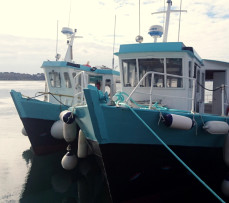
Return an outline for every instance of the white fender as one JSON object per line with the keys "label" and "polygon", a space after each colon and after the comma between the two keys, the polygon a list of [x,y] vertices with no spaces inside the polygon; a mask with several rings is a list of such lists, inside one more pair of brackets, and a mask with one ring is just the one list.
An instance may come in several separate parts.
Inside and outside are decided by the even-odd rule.
{"label": "white fender", "polygon": [[221,187],[221,189],[224,195],[229,196],[229,181],[227,176],[223,181]]}
{"label": "white fender", "polygon": [[164,121],[165,125],[169,127],[178,129],[187,130],[191,129],[193,126],[193,120],[191,118],[184,116],[173,114],[168,114],[164,116]]}
{"label": "white fender", "polygon": [[228,167],[229,165],[229,136],[228,134],[225,138],[224,146],[223,151],[223,157],[224,161]]}
{"label": "white fender", "polygon": [[26,131],[24,127],[23,127],[21,131],[23,135],[28,136]]}
{"label": "white fender", "polygon": [[60,120],[64,121],[63,120],[63,116],[70,111],[66,110],[63,110],[65,111],[62,111],[59,115]]}
{"label": "white fender", "polygon": [[66,123],[69,124],[73,123],[75,120],[75,116],[71,111],[65,110],[61,112],[59,116],[60,120],[61,120]]}
{"label": "white fender", "polygon": [[70,124],[67,124],[63,122],[63,136],[66,142],[71,142],[75,140],[76,138],[76,134],[77,130],[76,127],[76,123],[74,122]]}
{"label": "white fender", "polygon": [[51,133],[52,137],[56,138],[57,139],[61,139],[65,138],[63,136],[63,121],[59,120],[57,121],[55,121],[52,126],[51,129]]}
{"label": "white fender", "polygon": [[229,130],[229,124],[228,126],[227,122],[221,121],[208,121],[208,123],[207,121],[203,127],[203,129],[204,129],[211,134],[227,134]]}
{"label": "white fender", "polygon": [[84,135],[84,132],[83,134],[82,130],[79,131],[78,142],[78,149],[77,154],[79,158],[86,158],[88,154],[88,148],[86,138]]}
{"label": "white fender", "polygon": [[61,164],[63,168],[67,170],[71,170],[75,168],[77,164],[77,159],[76,155],[75,155],[71,152],[67,152],[66,154],[62,159]]}

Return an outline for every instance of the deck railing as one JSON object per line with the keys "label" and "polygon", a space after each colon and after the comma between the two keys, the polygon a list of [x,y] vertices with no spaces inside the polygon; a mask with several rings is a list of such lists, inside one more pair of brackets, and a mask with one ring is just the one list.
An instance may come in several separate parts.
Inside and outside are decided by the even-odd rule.
{"label": "deck railing", "polygon": [[86,103],[86,101],[84,95],[83,89],[87,88],[87,80],[85,71],[83,71],[79,72],[79,73],[75,75],[74,80],[75,91],[74,89],[75,93],[76,92],[74,95],[74,100],[73,98],[74,103],[73,106],[81,105],[85,105]]}
{"label": "deck railing", "polygon": [[133,94],[138,92],[136,91],[138,87],[142,84],[143,80],[148,76],[151,75],[151,82],[150,89],[150,93],[142,93],[149,95],[149,109],[153,108],[152,107],[152,100],[153,92],[155,88],[154,85],[154,81],[155,75],[160,75],[164,76],[168,77],[167,76],[175,78],[187,79],[192,81],[192,96],[191,98],[187,97],[180,97],[168,95],[164,95],[160,94],[160,96],[169,97],[173,97],[185,99],[192,100],[191,111],[194,112],[195,106],[195,102],[196,84],[196,80],[197,79],[188,77],[175,75],[171,74],[159,73],[160,72],[149,71],[142,77],[136,86],[132,91],[125,101],[128,102]]}

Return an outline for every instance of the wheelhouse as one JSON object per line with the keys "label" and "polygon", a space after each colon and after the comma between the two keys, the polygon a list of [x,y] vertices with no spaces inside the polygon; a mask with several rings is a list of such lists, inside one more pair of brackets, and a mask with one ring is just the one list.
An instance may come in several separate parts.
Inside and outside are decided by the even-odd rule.
{"label": "wheelhouse", "polygon": [[[186,110],[190,111],[194,101],[194,110],[197,112],[204,112],[204,91],[200,88],[205,82],[205,72],[201,58],[197,54],[191,47],[186,47],[183,43],[179,42],[172,43],[168,42],[166,43],[151,43],[137,44],[121,45],[119,52],[115,54],[119,57],[119,61],[122,87],[122,91],[123,91],[129,94],[137,87],[136,92],[130,97],[139,102],[143,102],[150,101],[149,92],[152,92],[151,98],[152,102],[171,108]],[[193,92],[195,92],[195,96],[193,99]]]}
{"label": "wheelhouse", "polygon": [[75,64],[67,62],[51,61],[47,61],[43,63],[42,67],[44,70],[46,81],[46,101],[53,103],[59,103],[59,101],[65,105],[71,106],[77,101],[74,101],[74,95],[80,91],[83,91],[83,89],[78,87],[86,87],[81,84],[83,80],[80,76],[76,76],[81,72],[84,71],[84,75],[87,79],[85,83],[96,86],[100,90],[109,92],[111,96],[115,93],[116,89],[116,81],[118,81],[119,76],[119,72],[109,69],[100,69],[90,67],[83,65]]}

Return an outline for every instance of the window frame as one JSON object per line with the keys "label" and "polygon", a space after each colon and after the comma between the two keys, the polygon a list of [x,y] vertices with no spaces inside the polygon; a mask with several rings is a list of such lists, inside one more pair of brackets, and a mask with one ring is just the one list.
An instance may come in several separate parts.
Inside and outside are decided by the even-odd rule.
{"label": "window frame", "polygon": [[[50,84],[52,88],[61,88],[61,73],[53,70],[49,72],[48,75]],[[57,79],[58,77],[58,81]]]}
{"label": "window frame", "polygon": [[[127,58],[122,58],[121,61],[121,69],[122,73],[123,87],[129,87],[124,85],[125,81],[124,76],[125,78],[125,74],[123,68],[123,61],[128,60],[135,60],[136,64],[136,69],[135,73],[137,73],[136,82],[135,86],[129,86],[132,87],[136,87],[136,85],[140,80],[140,64],[139,60],[148,59],[163,59],[164,63],[163,73],[164,75],[164,86],[162,87],[156,87],[154,88],[171,89],[169,88],[178,89],[184,89],[185,84],[184,82],[184,78],[177,78],[180,79],[181,86],[179,87],[168,87],[167,84],[167,77],[173,77],[168,75],[167,74],[167,64],[166,66],[167,59],[180,59],[181,61],[181,75],[176,75],[179,76],[184,76],[184,57],[156,57],[148,56],[150,57],[145,57]],[[161,73],[160,71],[159,73]],[[175,79],[175,76],[174,77]]]}

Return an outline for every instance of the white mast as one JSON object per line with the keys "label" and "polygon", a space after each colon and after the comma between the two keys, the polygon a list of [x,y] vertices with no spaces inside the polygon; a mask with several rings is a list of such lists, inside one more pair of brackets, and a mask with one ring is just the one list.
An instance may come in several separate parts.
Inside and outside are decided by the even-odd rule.
{"label": "white mast", "polygon": [[163,39],[163,42],[167,42],[168,28],[169,27],[170,13],[172,2],[173,1],[169,0],[167,2],[168,4],[166,13],[166,17],[165,28]]}
{"label": "white mast", "polygon": [[80,36],[75,36],[77,31],[77,29],[74,30],[74,32],[71,28],[65,27],[63,27],[61,32],[66,35],[68,40],[67,39],[68,48],[65,56],[64,61],[71,62],[73,61],[73,54],[72,50],[73,44],[75,38],[83,38]]}
{"label": "white mast", "polygon": [[76,28],[74,31],[74,33],[72,29],[67,27],[63,27],[61,32],[66,35],[68,40],[67,39],[68,48],[65,56],[64,61],[71,62],[72,62],[73,58],[72,48],[76,32]]}
{"label": "white mast", "polygon": [[166,19],[164,31],[163,42],[167,42],[168,31],[170,18],[170,13],[173,12],[187,12],[187,10],[171,10],[172,2],[171,0],[167,0],[168,6],[167,5],[167,10],[165,11],[155,12],[151,14],[157,14],[166,13]]}

